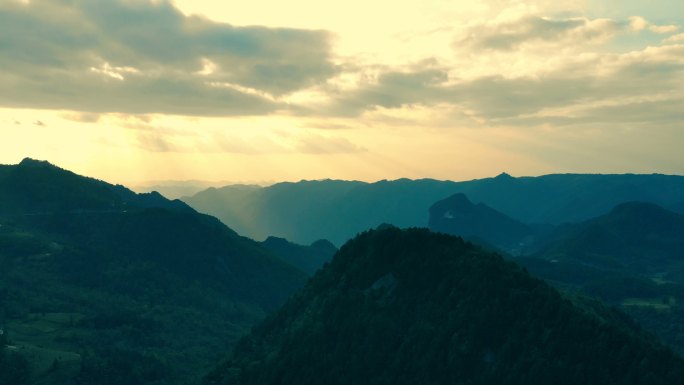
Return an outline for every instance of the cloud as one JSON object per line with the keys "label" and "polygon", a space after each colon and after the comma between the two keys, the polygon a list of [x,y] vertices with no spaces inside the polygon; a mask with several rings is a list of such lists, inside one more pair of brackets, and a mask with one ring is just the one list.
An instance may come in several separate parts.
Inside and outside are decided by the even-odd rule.
{"label": "cloud", "polygon": [[602,42],[614,36],[622,27],[619,23],[609,19],[570,18],[558,19],[530,15],[511,21],[483,23],[469,27],[462,38],[457,39],[454,43],[455,48],[465,47],[482,50],[513,50],[525,44],[539,44],[544,43],[561,44],[567,41],[582,42]]}
{"label": "cloud", "polygon": [[563,65],[541,74],[512,77],[497,75],[460,79],[450,74],[447,68],[417,68],[407,72],[384,72],[376,80],[335,99],[329,107],[330,114],[345,116],[361,116],[365,113],[382,109],[450,106],[463,124],[464,118],[472,120],[465,123],[489,126],[510,126],[588,124],[592,122],[637,123],[682,121],[676,107],[684,104],[684,45],[668,45],[619,54],[596,54],[569,60]]}
{"label": "cloud", "polygon": [[65,113],[61,114],[62,118],[69,120],[82,123],[95,123],[99,122],[102,116],[100,114],[94,113],[72,112],[68,112],[70,113]]}
{"label": "cloud", "polygon": [[642,33],[646,31],[657,34],[663,34],[674,33],[680,28],[676,25],[657,25],[640,16],[633,16],[624,21],[601,18],[590,19],[585,17],[557,18],[544,17],[536,15],[526,15],[515,19],[495,20],[485,22],[475,23],[466,27],[464,32],[455,40],[453,46],[458,50],[465,49],[479,51],[510,51],[520,49],[536,49],[552,47],[558,49],[564,49],[580,47],[588,44],[595,45],[607,42],[621,34],[632,33]]}
{"label": "cloud", "polygon": [[336,98],[330,110],[331,114],[341,116],[358,116],[363,112],[374,107],[395,108],[413,104],[419,104],[430,105],[446,98],[448,89],[440,85],[448,80],[448,71],[443,68],[431,68],[413,68],[406,71],[394,70],[388,70],[379,74],[375,80],[363,85],[354,91],[343,93]]}
{"label": "cloud", "polygon": [[674,35],[667,38],[663,41],[663,43],[668,44],[675,44],[684,43],[684,33],[680,33],[675,35]]}
{"label": "cloud", "polygon": [[[404,117],[387,113],[401,110],[420,111],[424,115],[413,119],[412,124],[445,112],[454,122],[481,125],[571,124],[595,120],[635,124],[657,111],[677,118],[671,104],[682,100],[684,40],[676,25],[655,24],[643,17],[612,19],[530,13],[534,7],[523,7],[505,17],[479,18],[438,29],[450,35],[441,42],[434,57],[411,64],[379,64],[365,56],[333,58],[331,33],[318,30],[235,26],[181,13],[170,1],[33,0],[29,2],[0,0],[0,88],[0,106],[75,111],[62,116],[77,122],[96,122],[112,113],[141,117],[156,114],[210,116],[291,115],[308,120],[303,124],[324,129],[342,129],[372,126],[383,113],[384,123],[399,124]],[[272,143],[266,151],[233,138],[215,138],[215,143],[193,142],[189,139],[176,140],[172,128],[162,128],[168,135],[165,142],[148,132],[139,133],[141,146],[154,151],[259,153],[298,150],[314,153],[362,151],[352,143],[330,137],[312,137],[299,144]],[[122,125],[149,132],[149,123],[133,119]],[[651,45],[646,38],[657,38],[664,46]],[[619,111],[619,106],[631,106],[629,113]]]}
{"label": "cloud", "polygon": [[331,58],[329,33],[322,31],[256,27],[238,27],[195,16],[185,16],[168,1],[33,0],[26,3],[11,1],[0,1],[0,67],[4,69],[0,75],[0,105],[8,107],[23,107],[72,110],[93,113],[120,112],[137,114],[154,113],[219,116],[264,114],[287,108],[285,104],[278,101],[280,96],[321,84],[338,71]]}
{"label": "cloud", "polygon": [[654,33],[661,34],[672,33],[678,31],[679,27],[675,25],[659,25],[653,24],[644,18],[640,16],[633,16],[629,18],[629,27],[633,32],[638,32],[649,29],[648,30]]}

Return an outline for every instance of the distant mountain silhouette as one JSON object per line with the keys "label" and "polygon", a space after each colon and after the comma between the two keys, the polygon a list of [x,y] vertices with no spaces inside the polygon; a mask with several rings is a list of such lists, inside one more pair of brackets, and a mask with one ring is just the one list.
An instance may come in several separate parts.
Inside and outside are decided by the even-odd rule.
{"label": "distant mountain silhouette", "polygon": [[429,384],[650,384],[654,385],[680,382],[684,375],[684,361],[654,341],[620,313],[608,309],[594,302],[578,300],[574,303],[541,281],[533,278],[516,265],[452,236],[432,233],[423,229],[403,230],[389,228],[363,233],[343,246],[333,260],[316,274],[283,308],[256,327],[236,347],[231,358],[208,376],[206,384],[261,384],[298,385],[375,384],[380,385]]}
{"label": "distant mountain silhouette", "polygon": [[431,230],[459,236],[469,239],[482,240],[487,244],[510,252],[514,252],[522,248],[526,242],[530,242],[536,231],[533,227],[522,223],[507,216],[493,209],[482,203],[474,204],[462,193],[458,193],[434,204],[429,210],[429,226]]}
{"label": "distant mountain silhouette", "polygon": [[133,191],[140,193],[156,191],[171,199],[177,199],[186,196],[190,196],[214,186],[227,184],[227,182],[214,182],[198,180],[181,180],[179,181],[164,181],[150,182],[142,185],[128,186]]}
{"label": "distant mountain silhouette", "polygon": [[300,245],[290,242],[283,238],[273,237],[268,237],[265,241],[261,242],[262,246],[271,251],[274,255],[279,257],[308,274],[312,275],[327,262],[329,262],[338,249],[333,244],[326,240],[320,240],[315,242],[308,246]]}
{"label": "distant mountain silhouette", "polygon": [[307,244],[318,239],[328,239],[338,246],[359,232],[383,223],[392,223],[400,227],[428,226],[428,209],[436,202],[458,193],[464,193],[474,204],[483,203],[509,217],[526,224],[559,224],[586,220],[607,213],[616,205],[628,201],[645,201],[684,212],[682,201],[684,194],[684,177],[661,175],[610,175],[558,174],[535,177],[513,177],[505,173],[496,177],[462,182],[402,179],[372,183],[330,180],[281,183],[266,187],[248,186],[227,186],[223,188],[206,190],[183,200],[197,210],[214,215],[239,232],[256,239],[264,239],[272,234],[302,244]]}
{"label": "distant mountain silhouette", "polygon": [[[0,167],[0,324],[30,363],[33,379],[44,385],[69,383],[77,378],[80,385],[149,384],[182,384],[192,380],[208,362],[213,361],[255,322],[280,305],[305,282],[307,275],[275,256],[257,242],[240,236],[215,218],[198,213],[180,201],[169,201],[157,193],[136,194],[123,187],[80,176],[47,163],[26,159],[18,165]],[[50,365],[59,357],[68,357],[67,363]]]}

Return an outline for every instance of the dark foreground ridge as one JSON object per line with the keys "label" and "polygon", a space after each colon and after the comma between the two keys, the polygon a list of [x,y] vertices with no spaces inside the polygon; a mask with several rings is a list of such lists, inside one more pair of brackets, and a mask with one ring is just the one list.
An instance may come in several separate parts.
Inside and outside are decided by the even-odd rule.
{"label": "dark foreground ridge", "polygon": [[342,247],[331,263],[322,269],[279,311],[258,326],[238,344],[230,359],[208,376],[206,384],[277,384],[282,385],[333,384],[586,384],[675,384],[684,379],[684,361],[643,332],[621,313],[587,300],[570,300],[540,280],[531,277],[521,268],[458,238],[421,229],[402,230],[390,228],[363,233]]}

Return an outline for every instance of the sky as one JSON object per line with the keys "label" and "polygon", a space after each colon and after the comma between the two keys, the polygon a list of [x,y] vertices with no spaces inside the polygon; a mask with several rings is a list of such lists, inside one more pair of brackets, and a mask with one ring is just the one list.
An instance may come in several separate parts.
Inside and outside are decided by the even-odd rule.
{"label": "sky", "polygon": [[456,0],[237,1],[191,0],[0,0],[0,163],[13,165],[25,157],[46,160],[75,172],[116,183],[135,185],[167,180],[190,180],[252,182],[331,178],[373,181],[406,177],[463,180],[493,176],[505,171],[515,176],[555,173],[684,173],[684,2],[665,0],[525,1],[503,0],[466,1]]}

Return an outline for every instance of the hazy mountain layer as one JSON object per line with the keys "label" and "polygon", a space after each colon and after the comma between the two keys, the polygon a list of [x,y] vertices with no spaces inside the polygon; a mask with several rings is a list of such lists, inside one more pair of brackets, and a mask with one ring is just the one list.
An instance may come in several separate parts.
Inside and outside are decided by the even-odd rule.
{"label": "hazy mountain layer", "polygon": [[607,213],[615,206],[626,201],[645,201],[681,210],[684,193],[684,177],[659,175],[597,175],[563,174],[514,178],[504,173],[497,177],[463,182],[404,179],[371,183],[329,180],[282,183],[267,187],[249,186],[229,186],[219,189],[209,189],[183,200],[197,210],[214,215],[239,232],[256,239],[264,239],[271,235],[282,237],[297,243],[307,244],[319,239],[328,239],[339,246],[357,233],[384,223],[391,223],[401,227],[428,226],[428,209],[436,202],[458,193],[465,193],[474,204],[482,203],[518,221],[528,224],[557,224],[584,220]]}

